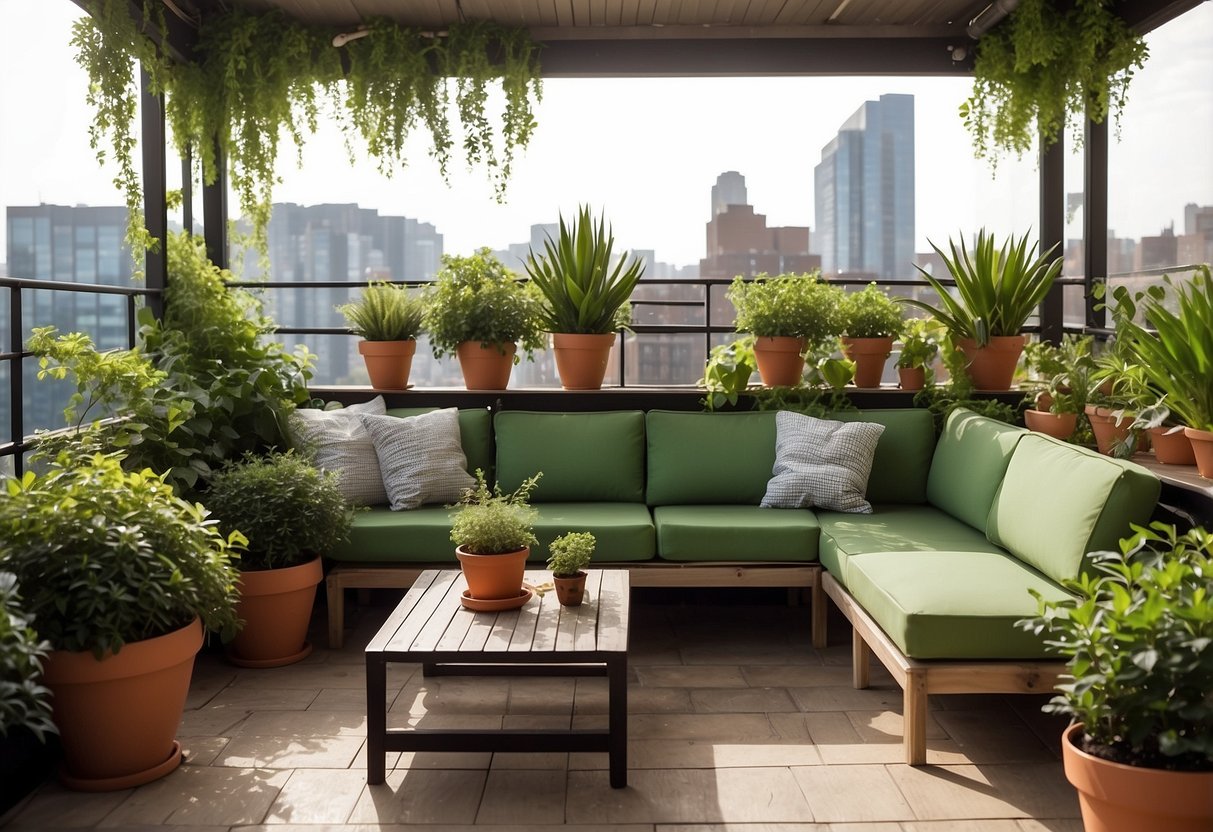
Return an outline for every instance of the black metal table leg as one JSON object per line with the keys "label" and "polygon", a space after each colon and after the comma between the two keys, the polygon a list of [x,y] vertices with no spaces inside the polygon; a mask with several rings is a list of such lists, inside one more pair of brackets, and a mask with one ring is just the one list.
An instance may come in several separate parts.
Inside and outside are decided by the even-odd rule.
{"label": "black metal table leg", "polygon": [[367,735],[366,753],[367,757],[367,782],[371,785],[383,784],[385,780],[386,702],[386,663],[382,656],[368,655],[366,659]]}
{"label": "black metal table leg", "polygon": [[623,788],[627,786],[627,715],[628,711],[627,698],[627,663],[625,654],[616,659],[608,662],[609,708],[608,739],[610,778],[611,788]]}

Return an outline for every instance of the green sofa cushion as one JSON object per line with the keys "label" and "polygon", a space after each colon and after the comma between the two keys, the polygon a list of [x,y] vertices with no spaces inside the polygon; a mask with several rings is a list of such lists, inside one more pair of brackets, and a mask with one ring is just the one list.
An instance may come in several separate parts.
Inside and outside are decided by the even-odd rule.
{"label": "green sofa cushion", "polygon": [[977,414],[965,409],[956,409],[948,418],[931,462],[926,494],[931,504],[984,533],[995,493],[1005,474],[1012,455],[1020,439],[1028,433],[1024,430]]}
{"label": "green sofa cushion", "polygon": [[569,413],[547,413],[520,411],[504,411],[497,414],[494,422],[497,450],[497,479],[504,491],[514,490],[526,478],[541,470],[544,474],[531,498],[533,503],[569,501],[605,502],[644,502],[645,415],[640,411]]}
{"label": "green sofa cushion", "polygon": [[830,414],[828,418],[840,421],[860,421],[880,424],[885,427],[877,446],[867,487],[867,499],[872,503],[900,503],[919,504],[927,502],[927,478],[935,447],[935,433],[933,415],[926,409],[875,409],[860,411],[841,411]]}
{"label": "green sofa cushion", "polygon": [[651,506],[721,504],[757,506],[765,493],[775,459],[775,412],[718,413],[651,411],[646,416],[648,453],[646,502]]}
{"label": "green sofa cushion", "polygon": [[[477,468],[482,469],[491,483],[494,474],[491,432],[491,413],[486,409],[460,409],[459,414],[459,424],[461,436],[461,443],[467,460],[469,473],[474,473]],[[434,411],[439,408],[427,407],[415,408],[392,408],[387,410],[388,415],[400,417],[414,416]]]}
{"label": "green sofa cushion", "polygon": [[659,506],[653,510],[659,556],[674,561],[771,561],[816,562],[818,551],[819,525],[813,511],[805,509],[773,509],[744,505],[709,505],[705,506]]}
{"label": "green sofa cushion", "polygon": [[1037,614],[1037,603],[1027,590],[1034,589],[1048,600],[1062,600],[1068,596],[1059,586],[1006,553],[944,551],[867,553],[853,557],[848,564],[849,592],[907,656],[917,659],[1041,659],[1050,657],[1042,638],[1015,628],[1015,621]]}
{"label": "green sofa cushion", "polygon": [[534,562],[547,562],[548,546],[554,538],[569,532],[591,532],[596,539],[593,562],[647,561],[656,555],[653,519],[643,503],[605,502],[601,503],[569,502],[565,503],[546,503],[536,505],[539,515],[534,527],[539,544],[532,548],[530,560]]}
{"label": "green sofa cushion", "polygon": [[357,513],[350,535],[350,540],[327,554],[330,559],[343,562],[388,563],[457,563],[450,537],[452,511],[442,506],[428,506],[406,511],[392,511],[384,505]]}
{"label": "green sofa cushion", "polygon": [[1002,554],[1002,549],[989,541],[985,535],[936,508],[926,505],[877,505],[869,516],[828,511],[817,512],[822,531],[820,558],[822,564],[843,586],[849,586],[848,563],[853,556],[871,552],[958,551],[973,551]]}
{"label": "green sofa cushion", "polygon": [[1140,466],[1092,453],[1039,434],[1030,434],[1020,439],[992,505],[987,524],[987,537],[1054,580],[1077,578],[1088,551],[1117,548],[1119,539],[1130,534],[1130,523],[1146,523],[1154,508],[1161,488],[1158,479]]}

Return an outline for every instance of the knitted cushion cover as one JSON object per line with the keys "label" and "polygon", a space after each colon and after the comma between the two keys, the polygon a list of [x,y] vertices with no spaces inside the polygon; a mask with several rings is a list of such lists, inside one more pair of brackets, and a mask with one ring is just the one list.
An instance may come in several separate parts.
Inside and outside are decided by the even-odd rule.
{"label": "knitted cushion cover", "polygon": [[867,484],[877,444],[884,429],[884,425],[861,422],[843,422],[819,419],[789,411],[780,411],[776,418],[776,458],[761,506],[773,508],[821,508],[853,513],[871,513],[872,508],[866,497]]}
{"label": "knitted cushion cover", "polygon": [[377,416],[363,415],[361,419],[374,444],[388,498],[393,511],[412,509],[428,504],[455,503],[462,495],[463,491],[474,486],[475,480],[467,471],[467,461],[462,448],[457,408],[447,408],[411,417]]}
{"label": "knitted cushion cover", "polygon": [[361,415],[382,415],[387,411],[381,395],[369,401],[334,410],[298,409],[291,414],[290,427],[295,444],[313,450],[315,463],[321,470],[338,472],[339,476],[339,489],[349,502],[356,505],[380,505],[388,502],[382,479],[378,459],[370,437],[360,420]]}

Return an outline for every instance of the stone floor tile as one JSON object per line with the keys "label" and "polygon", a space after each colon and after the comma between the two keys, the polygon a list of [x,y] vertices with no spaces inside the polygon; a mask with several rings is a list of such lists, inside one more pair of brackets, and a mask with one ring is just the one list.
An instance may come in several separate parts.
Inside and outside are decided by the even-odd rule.
{"label": "stone floor tile", "polygon": [[270,688],[278,690],[299,689],[309,690],[327,688],[365,689],[365,668],[359,665],[334,663],[318,660],[310,663],[303,662],[276,668],[254,669],[240,669],[232,685],[234,689],[257,688]]}
{"label": "stone floor tile", "polygon": [[[344,688],[323,688],[308,707],[308,711],[353,711],[365,713],[367,706],[367,697],[364,689]],[[398,687],[389,687],[386,692],[385,703],[388,708],[393,705],[402,688]]]}
{"label": "stone floor tile", "polygon": [[[859,732],[846,712],[819,712],[791,714],[770,714],[768,717],[777,733],[784,740],[796,740],[814,743],[824,764],[879,764],[904,762],[904,755],[901,737],[888,737],[876,732],[869,733],[868,738],[882,740],[869,742]],[[928,762],[934,764],[961,764],[969,762],[950,739],[929,739],[927,748]]]}
{"label": "stone floor tile", "polygon": [[197,736],[204,737],[223,736],[240,724],[248,717],[249,712],[243,710],[215,709],[207,707],[201,709],[185,711],[177,733],[180,738]]}
{"label": "stone floor tile", "polygon": [[829,766],[795,767],[792,771],[816,820],[830,822],[863,821],[900,821],[914,818],[915,814],[883,765],[834,765]]}
{"label": "stone floor tile", "polygon": [[752,660],[741,668],[747,684],[757,687],[818,687],[823,686],[838,687],[851,686],[851,673],[849,667],[839,667],[823,666],[816,663],[800,665],[770,665],[758,664]]}
{"label": "stone floor tile", "polygon": [[397,770],[388,773],[385,784],[365,787],[348,820],[352,823],[470,824],[474,822],[486,779],[486,772],[466,770]]}
{"label": "stone floor tile", "polygon": [[[674,687],[647,687],[641,684],[628,684],[628,711],[633,714],[644,713],[669,713],[674,712],[689,713],[693,711],[689,689]],[[574,714],[606,714],[608,710],[608,695],[606,679],[578,678],[573,708]]]}
{"label": "stone floor tile", "polygon": [[896,686],[862,689],[858,690],[848,686],[789,687],[788,692],[800,710],[808,712],[858,710],[876,710],[901,712],[903,703],[902,690]]}
{"label": "stone floor tile", "polygon": [[228,743],[229,739],[225,737],[182,737],[181,742],[184,754],[184,763],[192,765],[210,765]]}
{"label": "stone floor tile", "polygon": [[[716,742],[750,742],[776,738],[775,732],[766,716],[762,714],[637,714],[629,718],[629,736],[636,739],[674,738]],[[574,717],[574,727],[580,727],[582,721],[590,718]]]}
{"label": "stone floor tile", "polygon": [[212,765],[242,768],[275,769],[298,769],[302,768],[339,769],[350,768],[365,739],[356,735],[338,736],[285,736],[241,735],[232,739]]}
{"label": "stone floor tile", "polygon": [[715,688],[736,687],[741,688],[749,686],[738,666],[704,666],[694,667],[677,665],[675,666],[647,666],[636,668],[641,685],[647,687],[670,687],[695,688],[702,687]]}
{"label": "stone floor tile", "polygon": [[875,822],[867,823],[836,823],[823,825],[822,832],[902,832],[903,826],[898,823]]}
{"label": "stone floor tile", "polygon": [[291,773],[286,771],[265,771],[217,767],[183,766],[168,776],[136,790],[100,823],[98,827],[128,829],[141,824],[192,825],[230,825],[260,823]]}
{"label": "stone floor tile", "polygon": [[1065,818],[1061,819],[1023,819],[1018,821],[1020,832],[1084,832],[1084,826],[1082,820],[1078,818]]}
{"label": "stone floor tile", "polygon": [[342,824],[349,816],[366,786],[366,774],[364,769],[300,769],[293,772],[270,807],[265,819],[265,823],[316,824]]}
{"label": "stone floor tile", "polygon": [[569,716],[572,712],[576,679],[572,677],[558,677],[556,678],[518,678],[508,680],[508,701],[505,713],[512,714],[564,714]]}
{"label": "stone floor tile", "polygon": [[566,797],[564,775],[546,771],[493,769],[489,773],[476,817],[476,824],[518,824],[529,825],[560,824],[564,822]]}
{"label": "stone floor tile", "polygon": [[[827,832],[827,825],[814,823],[760,823],[756,824],[742,823],[729,823],[686,824],[661,824],[656,827],[657,832]],[[890,832],[899,832],[896,828]]]}
{"label": "stone floor tile", "polygon": [[[892,742],[901,743],[904,737],[904,721],[901,713],[890,711],[861,711],[847,710],[847,717],[862,740],[871,743]],[[928,740],[948,738],[948,735],[936,720],[936,714],[928,712],[926,726],[926,736]]]}
{"label": "stone floor tile", "polygon": [[933,716],[972,763],[1042,762],[1056,759],[1052,753],[1010,707],[1005,706],[997,709],[971,710],[943,710],[935,712]]}
{"label": "stone floor tile", "polygon": [[978,820],[967,819],[965,820],[931,821],[916,821],[903,824],[904,832],[1023,832],[1015,820],[1005,819]]}
{"label": "stone floor tile", "polygon": [[[670,769],[764,767],[817,765],[821,762],[815,745],[800,743],[719,743],[688,740],[663,739],[628,742],[628,764],[630,769]],[[586,769],[607,769],[607,756],[600,754],[572,754],[569,768]]]}
{"label": "stone floor tile", "polygon": [[275,688],[253,687],[229,687],[218,694],[208,703],[207,709],[237,711],[304,710],[313,702],[320,690],[318,686],[314,688]]}
{"label": "stone floor tile", "polygon": [[[492,755],[491,768],[495,770],[532,770],[563,771],[567,769],[569,754],[565,752],[499,752]],[[571,723],[571,716],[545,715],[506,715],[501,726],[505,729],[532,730],[569,730]],[[607,756],[603,753],[599,755],[605,760]]]}
{"label": "stone floor tile", "polygon": [[44,785],[11,816],[5,829],[39,830],[82,828],[91,828],[130,797],[132,790],[104,793],[72,792],[52,781]]}
{"label": "stone floor tile", "polygon": [[665,646],[659,646],[651,643],[645,644],[637,649],[628,649],[628,663],[632,666],[667,665],[677,665],[681,663],[682,658],[676,643]]}
{"label": "stone floor tile", "polygon": [[690,690],[690,698],[696,712],[717,713],[768,713],[793,712],[798,709],[784,688],[699,688]]}
{"label": "stone floor tile", "polygon": [[392,711],[416,714],[435,713],[502,714],[507,710],[509,695],[509,680],[492,677],[438,677],[426,678],[418,676],[403,688],[392,706]]}
{"label": "stone floor tile", "polygon": [[891,774],[920,819],[935,820],[977,818],[1074,817],[1078,815],[1077,799],[1063,775],[1060,764],[1033,764],[1023,764],[910,767],[902,765],[888,767]]}
{"label": "stone floor tile", "polygon": [[684,665],[740,665],[749,663],[767,665],[795,665],[800,666],[817,663],[817,659],[810,645],[810,639],[807,632],[802,643],[785,644],[773,643],[758,636],[749,644],[740,644],[731,636],[726,636],[702,646],[681,647],[680,652]]}
{"label": "stone floor tile", "polygon": [[366,737],[366,717],[364,712],[346,711],[307,711],[298,712],[262,711],[251,714],[227,733],[232,737],[243,736],[292,737],[347,736]]}

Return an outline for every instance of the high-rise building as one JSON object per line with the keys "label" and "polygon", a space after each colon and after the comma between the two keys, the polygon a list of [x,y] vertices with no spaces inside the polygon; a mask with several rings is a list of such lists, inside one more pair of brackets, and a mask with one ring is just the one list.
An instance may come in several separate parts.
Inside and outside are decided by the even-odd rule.
{"label": "high-rise building", "polygon": [[1179,264],[1186,265],[1213,262],[1213,206],[1199,206],[1193,202],[1184,206],[1184,233],[1177,240],[1177,259]]}
{"label": "high-rise building", "polygon": [[718,176],[717,180],[711,191],[712,211],[712,218],[726,211],[730,205],[748,205],[748,199],[744,176],[736,171],[726,171]]}
{"label": "high-rise building", "polygon": [[821,161],[815,168],[816,239],[825,274],[863,273],[890,280],[914,278],[914,101],[911,95],[885,94],[876,101],[866,101],[841,127],[837,136],[822,149]]}
{"label": "high-rise building", "polygon": [[809,227],[767,227],[765,215],[755,213],[754,208],[746,204],[731,204],[725,211],[713,217],[706,225],[706,256],[700,263],[700,275],[706,277],[733,277],[737,275],[753,277],[760,273],[777,274],[785,272],[808,272],[821,267],[821,257],[809,253]]}

